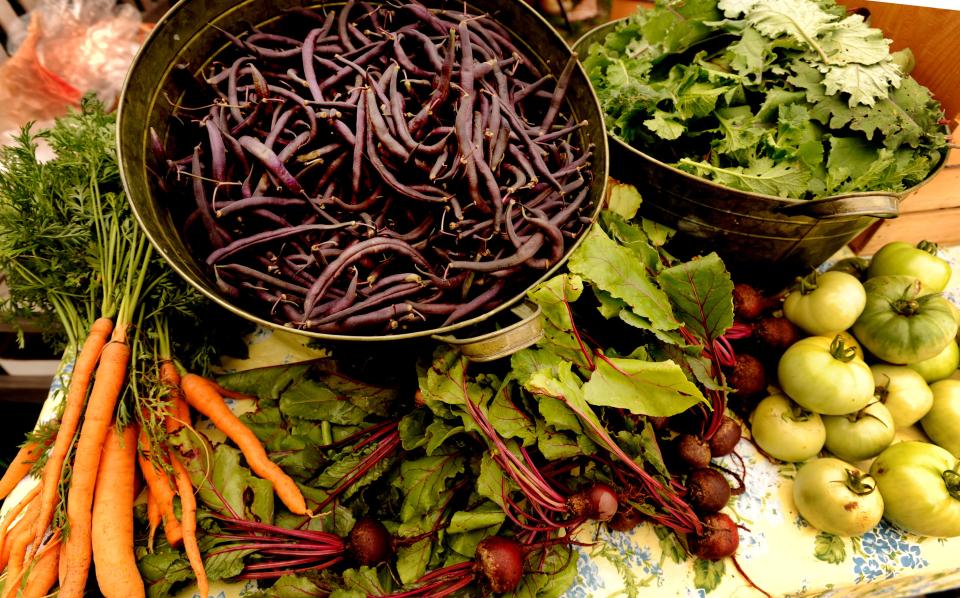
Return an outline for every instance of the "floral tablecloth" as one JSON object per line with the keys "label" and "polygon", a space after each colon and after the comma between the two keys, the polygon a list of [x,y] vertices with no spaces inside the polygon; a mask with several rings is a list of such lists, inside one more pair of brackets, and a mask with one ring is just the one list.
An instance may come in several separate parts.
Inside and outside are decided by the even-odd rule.
{"label": "floral tablecloth", "polygon": [[[747,438],[736,449],[747,470],[745,492],[731,500],[726,510],[743,526],[736,562],[757,587],[776,597],[902,597],[960,588],[960,538],[949,539],[923,538],[902,532],[884,522],[859,538],[843,538],[820,532],[806,524],[792,505],[792,480],[797,470],[794,464],[773,464],[759,453]],[[602,528],[583,531],[584,540],[596,539],[594,546],[579,548],[584,558],[578,560],[578,579],[565,598],[604,598],[646,596],[716,597],[733,598],[763,595],[746,581],[731,559],[716,562],[687,560],[684,549],[673,536],[646,525],[628,533],[612,532]],[[318,358],[318,354],[295,335],[261,330],[250,337],[248,359],[223,363],[227,369],[235,370]],[[960,306],[960,246],[941,251],[953,266],[954,275],[946,294]],[[247,584],[213,584],[211,598],[241,598]],[[40,418],[47,419],[62,396],[62,385],[56,378]],[[15,504],[35,481],[26,479],[5,504]],[[917,428],[898,431],[898,439],[916,439],[924,437]],[[730,456],[717,462],[729,469],[739,472],[741,464]],[[179,593],[177,598],[199,598],[191,589]],[[62,366],[65,372],[71,367],[71,356],[65,355]]]}

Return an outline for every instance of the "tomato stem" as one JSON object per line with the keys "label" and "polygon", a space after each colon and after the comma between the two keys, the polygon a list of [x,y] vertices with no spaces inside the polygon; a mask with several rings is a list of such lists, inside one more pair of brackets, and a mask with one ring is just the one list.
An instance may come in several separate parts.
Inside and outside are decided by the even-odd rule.
{"label": "tomato stem", "polygon": [[918,301],[914,299],[897,299],[891,303],[891,306],[894,311],[900,315],[907,316],[912,316],[917,314],[920,309],[920,305]]}
{"label": "tomato stem", "polygon": [[876,490],[876,484],[874,478],[868,474],[851,469],[846,469],[846,479],[845,484],[850,491],[859,496],[865,496],[870,494]]}
{"label": "tomato stem", "polygon": [[856,356],[856,348],[851,346],[846,346],[842,336],[838,334],[831,343],[830,348],[830,353],[834,359],[846,363],[852,361]]}
{"label": "tomato stem", "polygon": [[948,493],[955,499],[960,500],[960,470],[960,462],[956,465],[957,470],[946,470],[942,473],[942,477],[945,483]]}
{"label": "tomato stem", "polygon": [[791,401],[792,404],[790,409],[791,409],[790,417],[793,421],[800,422],[808,421],[814,412],[807,410],[798,404]]}
{"label": "tomato stem", "polygon": [[806,295],[815,291],[819,285],[819,272],[814,271],[805,277],[797,277],[798,289],[802,295]]}
{"label": "tomato stem", "polygon": [[926,240],[922,240],[915,246],[919,249],[932,255],[937,255],[938,249],[939,249],[938,245],[934,242]]}

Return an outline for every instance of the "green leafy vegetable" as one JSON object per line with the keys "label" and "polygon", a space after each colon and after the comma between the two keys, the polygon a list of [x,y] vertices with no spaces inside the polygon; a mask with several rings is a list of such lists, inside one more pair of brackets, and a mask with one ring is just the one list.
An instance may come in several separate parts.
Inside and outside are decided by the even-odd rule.
{"label": "green leafy vegetable", "polygon": [[[608,128],[618,137],[637,148],[693,174],[744,191],[791,198],[812,198],[857,191],[901,191],[923,181],[945,156],[946,142],[941,109],[928,90],[902,71],[881,31],[869,27],[861,15],[848,14],[831,0],[704,0],[681,2],[659,0],[653,9],[641,9],[588,49],[584,63],[606,113]],[[865,154],[885,161],[861,173],[844,169],[842,156],[833,157],[835,137],[862,140]],[[897,159],[879,154],[882,149],[891,150]]]}

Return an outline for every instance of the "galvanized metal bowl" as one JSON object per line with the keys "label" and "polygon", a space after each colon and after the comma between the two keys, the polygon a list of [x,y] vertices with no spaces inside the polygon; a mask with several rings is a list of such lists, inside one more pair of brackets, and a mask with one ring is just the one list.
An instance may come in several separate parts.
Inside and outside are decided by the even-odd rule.
{"label": "galvanized metal bowl", "polygon": [[[254,26],[264,26],[277,19],[285,9],[313,6],[331,8],[345,4],[337,1],[306,3],[301,0],[181,0],[155,26],[132,64],[123,88],[118,111],[118,145],[122,179],[136,217],[155,248],[173,269],[205,295],[233,313],[264,326],[278,328],[321,339],[334,340],[392,340],[445,334],[479,324],[517,304],[526,295],[522,291],[489,312],[449,326],[386,336],[360,336],[319,333],[284,327],[241,308],[222,293],[200,259],[193,255],[174,224],[161,192],[148,168],[149,130],[153,126],[162,140],[166,138],[175,109],[193,80],[228,44],[221,31],[238,33]],[[561,36],[530,6],[520,1],[468,0],[465,7],[472,12],[489,14],[513,35],[514,43],[536,61],[542,71],[558,75],[573,55]],[[593,145],[593,179],[589,197],[591,220],[595,220],[604,199],[608,175],[606,135],[599,103],[582,68],[577,64],[568,90],[567,108],[576,120],[585,120],[590,124],[578,131],[582,147]],[[582,239],[582,234],[559,262],[538,276],[534,273],[526,285],[528,289],[554,274]],[[440,0],[420,0],[430,9],[452,6],[463,9],[465,3]],[[523,336],[528,344],[535,334]],[[380,0],[374,0],[372,4],[386,4]]]}
{"label": "galvanized metal bowl", "polygon": [[[679,254],[693,255],[705,251],[716,251],[737,279],[760,283],[773,287],[792,280],[796,276],[821,264],[878,219],[898,217],[900,202],[936,174],[945,164],[946,152],[937,167],[925,181],[903,192],[865,192],[844,194],[813,200],[792,199],[738,190],[678,169],[629,144],[611,133],[609,139],[610,176],[637,186],[643,197],[641,209],[644,216],[677,229],[676,245],[671,248]],[[586,34],[572,46],[582,61],[587,57],[590,46],[601,41],[627,18],[600,25]]]}

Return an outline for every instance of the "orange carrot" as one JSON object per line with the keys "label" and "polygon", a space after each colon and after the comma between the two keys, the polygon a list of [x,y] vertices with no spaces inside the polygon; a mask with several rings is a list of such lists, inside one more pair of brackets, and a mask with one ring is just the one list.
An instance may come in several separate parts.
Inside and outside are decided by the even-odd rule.
{"label": "orange carrot", "polygon": [[161,511],[154,494],[147,488],[147,505],[148,529],[147,548],[152,553],[155,533],[161,521]]}
{"label": "orange carrot", "polygon": [[58,538],[51,541],[39,551],[32,567],[27,574],[27,580],[21,598],[42,598],[48,594],[58,578],[58,572],[60,540]]}
{"label": "orange carrot", "polygon": [[257,475],[271,482],[277,495],[288,509],[295,514],[311,514],[306,507],[305,499],[296,483],[277,465],[269,459],[263,446],[253,432],[232,413],[215,387],[205,378],[192,374],[186,374],[182,379],[181,386],[185,398],[190,405],[211,420],[214,426],[226,434],[242,451],[251,470]]}
{"label": "orange carrot", "polygon": [[37,511],[31,509],[24,514],[23,521],[25,525],[14,530],[9,537],[10,548],[7,563],[7,575],[4,587],[3,598],[15,597],[22,582],[23,572],[27,549],[33,539],[31,531],[32,525],[37,515]]}
{"label": "orange carrot", "polygon": [[144,584],[138,569],[134,549],[134,524],[133,505],[135,497],[134,480],[136,476],[137,432],[136,425],[129,425],[120,433],[114,426],[110,428],[103,447],[92,508],[91,544],[96,575],[100,591],[107,598],[132,598],[145,596]]}
{"label": "orange carrot", "polygon": [[113,321],[102,317],[94,321],[87,337],[76,359],[66,394],[60,425],[54,444],[43,470],[41,498],[34,533],[36,543],[38,544],[50,523],[59,498],[58,492],[63,466],[82,416],[90,382],[102,352],[113,330]]}
{"label": "orange carrot", "polygon": [[8,511],[0,521],[0,570],[5,566],[9,555],[9,547],[7,543],[8,537],[14,527],[9,526],[27,506],[34,502],[40,491],[40,486],[38,485],[33,488],[13,507]]}
{"label": "orange carrot", "polygon": [[172,455],[172,461],[179,494],[181,501],[181,506],[184,547],[191,567],[196,577],[200,596],[205,597],[209,596],[209,586],[196,535],[196,517],[197,505],[193,487],[190,481],[188,473],[185,467],[176,457]]}
{"label": "orange carrot", "polygon": [[[139,458],[139,464],[151,496],[155,499],[164,524],[164,530],[168,543],[172,546],[178,546],[182,540],[182,527],[176,518],[174,510],[174,492],[168,477],[163,471],[158,471],[148,457],[141,454]],[[141,448],[145,442],[145,435],[141,433]]]}
{"label": "orange carrot", "polygon": [[190,424],[190,418],[189,407],[184,400],[180,386],[181,378],[176,366],[172,360],[163,360],[160,367],[160,381],[168,389],[170,402],[168,414],[165,420],[165,427],[168,435],[176,434],[183,426]]}
{"label": "orange carrot", "polygon": [[91,557],[91,511],[99,464],[105,440],[111,426],[117,401],[123,389],[131,352],[129,345],[124,342],[112,341],[104,347],[88,403],[75,454],[73,468],[67,498],[67,516],[70,533],[63,542],[64,551],[61,557],[66,574],[60,581],[60,598],[81,598],[88,577]]}
{"label": "orange carrot", "polygon": [[6,498],[18,484],[30,471],[33,465],[41,455],[45,447],[35,442],[27,442],[21,448],[5,472],[0,480],[0,499]]}
{"label": "orange carrot", "polygon": [[208,378],[204,378],[218,393],[224,397],[236,400],[256,400],[256,397],[249,395],[240,392],[225,388],[215,381]]}

